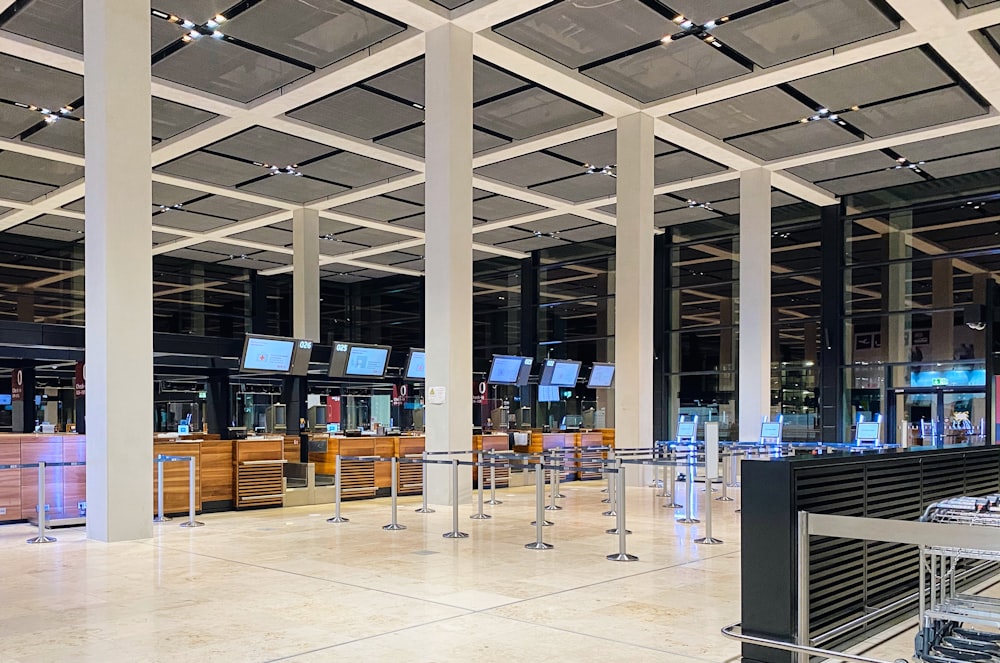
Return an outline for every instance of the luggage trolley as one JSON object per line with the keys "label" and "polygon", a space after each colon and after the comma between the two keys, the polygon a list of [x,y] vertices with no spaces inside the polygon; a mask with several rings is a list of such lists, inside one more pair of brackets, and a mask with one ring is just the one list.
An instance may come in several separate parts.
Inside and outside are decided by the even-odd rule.
{"label": "luggage trolley", "polygon": [[[1000,552],[941,546],[921,546],[920,553],[921,590],[920,595],[920,629],[915,641],[916,659],[929,663],[949,663],[964,661],[1000,662],[1000,604],[999,599],[959,592],[959,579],[969,574],[968,566],[961,561],[1000,562]],[[1000,537],[1000,495],[993,494],[982,498],[965,496],[948,499],[928,507],[921,518],[923,522],[962,524],[977,527],[997,528]]]}

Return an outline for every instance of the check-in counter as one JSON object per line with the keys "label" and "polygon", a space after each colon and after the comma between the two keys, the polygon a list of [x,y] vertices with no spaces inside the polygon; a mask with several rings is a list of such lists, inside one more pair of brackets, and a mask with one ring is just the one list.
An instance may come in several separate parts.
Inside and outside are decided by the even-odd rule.
{"label": "check-in counter", "polygon": [[588,451],[587,448],[600,447],[604,445],[604,436],[602,431],[589,431],[574,434],[574,446],[578,448],[576,454],[577,478],[583,480],[601,478],[601,467],[600,460],[606,457],[606,452],[600,451]]}
{"label": "check-in counter", "polygon": [[[86,436],[74,434],[0,434],[0,464],[28,464],[43,461],[47,463],[84,462],[86,450]],[[86,468],[82,466],[70,467],[47,467],[45,471],[46,483],[46,500],[49,520],[66,523],[83,517],[79,506],[86,501]],[[24,469],[0,470],[0,522],[34,518],[36,513],[38,482],[38,471],[34,468]]]}
{"label": "check-in counter", "polygon": [[284,485],[283,468],[285,461],[284,450],[285,438],[279,436],[269,437],[251,438],[233,441],[233,460],[232,467],[233,487],[236,508],[255,508],[271,506],[282,506],[284,498]]}
{"label": "check-in counter", "polygon": [[[510,447],[508,435],[499,433],[486,434],[473,436],[473,449],[488,451],[508,451]],[[493,468],[497,487],[508,487],[510,477],[510,468],[505,466]],[[473,487],[478,487],[478,468],[473,467]],[[485,486],[489,486],[489,479],[490,473],[489,468],[484,468]]]}
{"label": "check-in counter", "polygon": [[[153,445],[153,505],[156,510],[158,487],[158,473],[155,458],[161,455],[179,457],[191,457],[195,459],[195,511],[202,511],[202,440],[198,438],[182,438],[157,437]],[[189,463],[182,461],[168,461],[163,463],[164,491],[164,514],[180,514],[189,512],[190,486],[190,476]]]}
{"label": "check-in counter", "polygon": [[[397,490],[399,495],[421,494],[423,487],[423,466],[415,463],[400,463],[398,470],[398,481]],[[394,455],[398,458],[409,456],[419,456],[425,449],[426,440],[424,436],[400,436],[394,438],[395,444]]]}

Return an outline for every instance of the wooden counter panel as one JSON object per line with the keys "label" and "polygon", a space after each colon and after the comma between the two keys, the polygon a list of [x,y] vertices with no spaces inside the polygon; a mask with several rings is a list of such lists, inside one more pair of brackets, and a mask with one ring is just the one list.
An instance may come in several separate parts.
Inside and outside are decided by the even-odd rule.
{"label": "wooden counter panel", "polygon": [[[188,513],[189,509],[189,463],[182,461],[173,461],[163,463],[164,477],[164,511],[168,514]],[[155,443],[154,448],[154,457],[161,454],[172,456],[194,456],[196,469],[195,478],[196,485],[195,500],[196,511],[201,509],[200,468],[201,462],[201,451],[199,443]],[[156,462],[152,462],[153,480],[153,507],[155,513],[157,502],[158,480]]]}
{"label": "wooden counter panel", "polygon": [[474,448],[489,451],[503,450],[504,451],[509,450],[509,439],[508,435],[502,434],[487,434],[479,436],[474,436]]}
{"label": "wooden counter panel", "polygon": [[[40,436],[31,435],[21,437],[21,462],[25,464],[36,463],[42,461],[48,463],[58,463],[63,461],[63,443],[57,436]],[[47,467],[45,471],[46,502],[49,506],[49,517],[63,513],[65,501],[63,480],[65,467]],[[38,470],[34,468],[21,470],[21,518],[25,519],[34,517],[36,513],[38,482]]]}
{"label": "wooden counter panel", "polygon": [[422,454],[426,447],[426,440],[424,436],[402,437],[403,436],[394,438],[395,442],[394,456],[400,457],[410,455],[417,455]]}
{"label": "wooden counter panel", "polygon": [[[375,462],[374,469],[375,484],[376,488],[382,488],[387,489],[391,488],[391,462]],[[395,453],[396,439],[388,437],[376,437],[373,442],[374,454],[381,457],[392,457]]]}
{"label": "wooden counter panel", "polygon": [[[81,466],[63,468],[64,498],[64,507],[68,514],[76,514],[80,503],[86,501],[86,466]],[[86,441],[77,437],[66,436],[63,443],[63,462],[86,462]]]}
{"label": "wooden counter panel", "polygon": [[201,499],[206,502],[223,501],[230,501],[234,500],[233,485],[233,441],[207,440],[201,443],[201,462],[200,473]]}
{"label": "wooden counter panel", "polygon": [[235,441],[234,457],[234,462],[238,463],[247,461],[283,459],[284,455],[284,438],[273,438],[275,439],[251,440],[239,440]]}
{"label": "wooden counter panel", "polygon": [[[21,518],[21,471],[16,469],[0,470],[0,509],[4,509],[6,513],[0,513],[0,521],[17,520]],[[19,464],[21,460],[20,443],[12,440],[0,440],[0,464]]]}
{"label": "wooden counter panel", "polygon": [[297,463],[301,462],[301,443],[299,438],[294,436],[284,436],[284,457],[287,462],[292,463]]}
{"label": "wooden counter panel", "polygon": [[[233,459],[235,504],[236,508],[267,506],[282,506],[284,493],[283,478],[284,438],[259,440],[238,440],[234,442]],[[259,461],[274,461],[269,463]]]}

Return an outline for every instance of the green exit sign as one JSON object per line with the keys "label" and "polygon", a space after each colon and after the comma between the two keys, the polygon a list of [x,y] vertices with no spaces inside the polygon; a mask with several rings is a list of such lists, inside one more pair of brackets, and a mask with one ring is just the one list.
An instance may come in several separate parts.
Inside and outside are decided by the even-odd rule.
{"label": "green exit sign", "polygon": [[198,393],[198,398],[201,399],[206,399],[207,397],[207,392],[203,391],[202,391]]}
{"label": "green exit sign", "polygon": [[949,383],[948,379],[943,377],[939,377],[937,378],[932,378],[932,386],[947,386]]}

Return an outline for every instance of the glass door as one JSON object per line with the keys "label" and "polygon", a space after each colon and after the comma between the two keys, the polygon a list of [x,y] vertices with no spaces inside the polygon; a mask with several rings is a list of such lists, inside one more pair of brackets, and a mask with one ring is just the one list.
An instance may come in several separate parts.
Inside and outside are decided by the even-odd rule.
{"label": "glass door", "polygon": [[895,390],[895,401],[889,415],[888,429],[890,433],[890,443],[911,447],[916,446],[940,446],[970,443],[983,444],[987,414],[985,390],[960,391],[944,388],[912,388]]}

